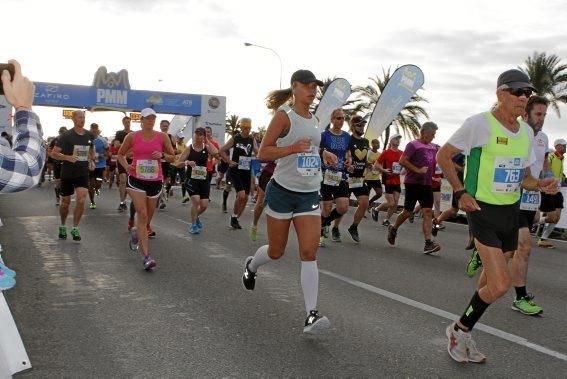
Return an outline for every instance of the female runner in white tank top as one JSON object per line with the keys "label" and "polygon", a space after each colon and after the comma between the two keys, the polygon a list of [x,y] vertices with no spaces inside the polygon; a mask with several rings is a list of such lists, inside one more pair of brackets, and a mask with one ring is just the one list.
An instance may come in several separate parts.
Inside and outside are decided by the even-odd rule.
{"label": "female runner in white tank top", "polygon": [[[259,159],[276,161],[277,163],[272,179],[266,189],[265,201],[266,205],[268,244],[259,248],[253,257],[249,257],[245,260],[243,282],[246,289],[253,290],[257,271],[260,266],[283,256],[287,244],[290,225],[292,221],[297,234],[301,264],[301,284],[304,296],[307,318],[304,325],[304,333],[316,333],[327,328],[330,324],[328,319],[317,312],[318,272],[316,257],[319,239],[320,221],[319,193],[321,178],[319,147],[321,130],[317,118],[308,111],[317,93],[317,87],[324,84],[309,71],[300,69],[292,75],[290,88],[271,92],[266,99],[268,107],[276,112],[267,130],[258,154]],[[322,158],[329,164],[336,164],[337,158],[331,153],[324,150]],[[281,105],[291,101],[290,105]]]}

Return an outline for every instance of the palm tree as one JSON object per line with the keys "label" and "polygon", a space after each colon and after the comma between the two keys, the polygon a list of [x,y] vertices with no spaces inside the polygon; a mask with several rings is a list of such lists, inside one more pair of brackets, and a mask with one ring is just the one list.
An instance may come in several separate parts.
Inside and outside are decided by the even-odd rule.
{"label": "palm tree", "polygon": [[232,136],[237,133],[239,132],[239,116],[237,115],[230,115],[228,113],[225,122],[225,133],[230,135]]}
{"label": "palm tree", "polygon": [[567,65],[560,63],[560,58],[554,54],[547,56],[546,52],[539,53],[535,51],[532,56],[527,58],[525,62],[525,68],[518,67],[530,77],[531,81],[539,95],[547,97],[550,101],[551,105],[559,117],[561,116],[558,104],[560,102],[567,103]]}
{"label": "palm tree", "polygon": [[[394,126],[397,132],[416,139],[419,135],[421,124],[418,117],[422,116],[428,118],[426,110],[418,104],[428,101],[419,95],[413,95],[410,100],[393,121],[391,125],[386,128],[383,141],[388,141],[390,134],[390,127]],[[391,67],[386,72],[383,68],[382,79],[378,75],[374,78],[369,78],[373,83],[364,87],[355,87],[353,91],[357,93],[359,102],[355,104],[353,111],[355,113],[371,114],[379,99],[381,94],[391,77]]]}

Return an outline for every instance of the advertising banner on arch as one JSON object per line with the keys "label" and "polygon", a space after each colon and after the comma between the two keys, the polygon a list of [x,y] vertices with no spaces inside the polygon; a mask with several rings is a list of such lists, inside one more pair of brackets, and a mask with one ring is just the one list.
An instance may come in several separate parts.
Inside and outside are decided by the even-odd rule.
{"label": "advertising banner on arch", "polygon": [[213,138],[217,140],[222,146],[225,141],[225,131],[226,109],[226,97],[222,96],[202,95],[201,102],[201,112],[196,124],[195,127],[210,127],[212,130]]}
{"label": "advertising banner on arch", "polygon": [[36,88],[34,105],[79,108],[85,108],[93,110],[139,111],[144,108],[151,107],[158,113],[193,115],[199,115],[201,111],[201,95],[188,94],[116,88],[99,88],[92,86],[85,86],[54,83],[35,82]]}
{"label": "advertising banner on arch", "polygon": [[424,76],[422,70],[418,67],[414,65],[404,65],[396,70],[391,77],[381,94],[369,121],[365,136],[368,140],[377,139],[396,117],[409,101],[414,94],[423,86],[424,80]]}

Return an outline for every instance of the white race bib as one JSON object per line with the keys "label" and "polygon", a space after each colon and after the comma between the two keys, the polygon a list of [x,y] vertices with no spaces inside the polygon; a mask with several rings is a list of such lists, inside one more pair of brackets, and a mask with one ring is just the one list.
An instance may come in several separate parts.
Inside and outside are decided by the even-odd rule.
{"label": "white race bib", "polygon": [[400,174],[402,169],[402,166],[398,163],[400,162],[394,162],[392,165],[392,173],[395,174]]}
{"label": "white race bib", "polygon": [[159,167],[160,162],[157,160],[136,160],[136,177],[140,179],[158,179]]}
{"label": "white race bib", "polygon": [[372,169],[367,169],[365,173],[365,179],[368,180],[380,180],[381,176],[379,175],[381,175],[379,171],[376,171]]}
{"label": "white race bib", "polygon": [[195,167],[191,169],[191,179],[201,180],[205,180],[207,175],[207,170],[205,166],[195,166]]}
{"label": "white race bib", "polygon": [[533,211],[537,211],[539,207],[540,203],[540,192],[538,191],[528,191],[524,190],[522,193],[520,207],[521,210]]}
{"label": "white race bib", "polygon": [[245,170],[250,170],[251,163],[252,157],[242,156],[240,156],[239,159],[238,165],[238,169]]}
{"label": "white race bib", "polygon": [[359,188],[363,187],[364,178],[362,177],[350,177],[348,178],[349,188]]}
{"label": "white race bib", "polygon": [[312,148],[311,152],[301,153],[297,153],[296,164],[296,168],[299,173],[303,176],[313,176],[317,175],[320,170],[321,164],[321,160],[316,148]]}
{"label": "white race bib", "polygon": [[497,193],[506,192],[516,192],[520,190],[520,184],[524,176],[524,158],[504,157],[495,157],[494,177],[493,180],[492,191]]}
{"label": "white race bib", "polygon": [[73,152],[73,156],[77,157],[77,161],[87,161],[88,159],[88,153],[90,148],[89,146],[81,145],[74,145]]}
{"label": "white race bib", "polygon": [[341,171],[336,171],[326,170],[324,175],[324,179],[323,182],[325,185],[334,186],[339,186],[342,179],[342,175],[343,175]]}

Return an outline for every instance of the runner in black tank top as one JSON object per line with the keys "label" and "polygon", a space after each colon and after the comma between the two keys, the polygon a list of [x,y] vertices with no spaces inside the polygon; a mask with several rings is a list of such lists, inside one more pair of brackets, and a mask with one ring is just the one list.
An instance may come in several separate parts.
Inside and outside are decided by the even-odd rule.
{"label": "runner in black tank top", "polygon": [[[251,120],[248,118],[242,118],[239,125],[241,132],[233,137],[223,146],[219,152],[222,159],[230,165],[229,171],[233,185],[237,192],[233,213],[230,219],[230,227],[234,229],[242,229],[237,218],[242,214],[247,202],[250,189],[250,167],[252,152],[257,153],[258,149],[255,140],[250,134],[251,126]],[[233,147],[233,153],[231,159],[227,157],[226,152]]]}
{"label": "runner in black tank top", "polygon": [[207,173],[207,162],[210,155],[216,155],[218,152],[216,148],[205,139],[206,132],[204,128],[199,127],[195,130],[192,144],[187,147],[182,153],[176,163],[176,167],[187,167],[186,179],[186,187],[192,202],[191,213],[191,224],[188,231],[192,234],[198,234],[203,227],[203,224],[199,217],[207,208],[209,204],[210,186],[210,177]]}

